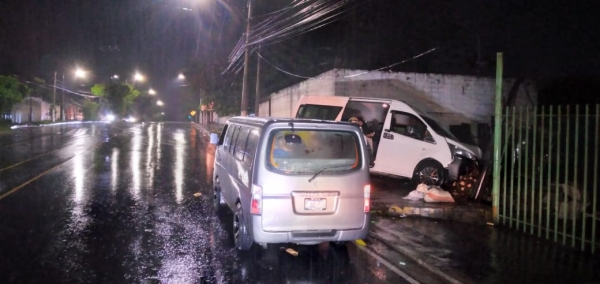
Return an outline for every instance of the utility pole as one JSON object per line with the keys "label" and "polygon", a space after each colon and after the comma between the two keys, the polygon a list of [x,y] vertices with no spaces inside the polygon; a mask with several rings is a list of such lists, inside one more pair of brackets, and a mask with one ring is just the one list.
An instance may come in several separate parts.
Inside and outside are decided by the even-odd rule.
{"label": "utility pole", "polygon": [[257,71],[256,84],[255,103],[255,116],[257,117],[259,116],[260,96],[260,61],[261,63],[260,56],[260,49],[261,47],[259,46],[257,54]]}
{"label": "utility pole", "polygon": [[60,117],[61,121],[65,122],[64,104],[64,95],[65,81],[64,72],[62,75],[62,81],[61,98]]}
{"label": "utility pole", "polygon": [[51,110],[52,114],[51,112],[52,118],[52,122],[55,122],[55,108],[56,90],[56,85],[57,71],[55,71],[54,76],[53,93],[53,102]]}
{"label": "utility pole", "polygon": [[252,0],[248,0],[248,9],[247,24],[245,38],[245,53],[244,64],[243,83],[242,87],[241,110],[241,116],[247,116],[247,109],[248,87],[248,74],[249,52],[249,47],[248,45],[249,41],[250,25],[252,6]]}
{"label": "utility pole", "polygon": [[32,102],[32,94],[30,93],[29,95],[30,107],[29,122],[32,123],[33,121],[33,117]]}
{"label": "utility pole", "polygon": [[495,97],[494,132],[494,136],[493,167],[493,175],[492,200],[493,206],[492,215],[494,223],[498,225],[499,219],[499,203],[500,181],[501,138],[502,122],[502,93],[503,71],[503,53],[499,52],[497,54],[496,79]]}

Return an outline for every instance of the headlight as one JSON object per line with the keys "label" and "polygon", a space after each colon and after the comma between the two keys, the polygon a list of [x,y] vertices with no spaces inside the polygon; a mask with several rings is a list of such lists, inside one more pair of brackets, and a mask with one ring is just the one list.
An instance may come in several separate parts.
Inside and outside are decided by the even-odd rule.
{"label": "headlight", "polygon": [[452,157],[457,156],[459,156],[467,158],[472,160],[476,160],[476,158],[473,154],[466,150],[455,145],[448,143],[448,145],[450,149]]}

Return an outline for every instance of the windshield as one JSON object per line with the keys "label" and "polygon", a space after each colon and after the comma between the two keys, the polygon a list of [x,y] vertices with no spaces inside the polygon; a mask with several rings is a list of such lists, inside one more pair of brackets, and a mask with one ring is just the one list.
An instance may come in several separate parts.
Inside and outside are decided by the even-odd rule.
{"label": "windshield", "polygon": [[342,107],[336,106],[319,105],[305,104],[306,105],[301,105],[298,111],[296,118],[318,119],[325,120],[335,120],[338,115],[342,109]]}
{"label": "windshield", "polygon": [[421,116],[432,129],[438,134],[447,138],[449,138],[456,141],[459,141],[451,132],[444,127],[439,124],[433,119],[429,117],[421,115]]}
{"label": "windshield", "polygon": [[[280,172],[290,174],[314,174],[322,170],[322,174],[344,172],[359,168],[361,165],[360,145],[358,141],[358,137],[354,132],[348,131],[320,130],[297,130],[293,132],[287,129],[273,131],[269,139],[268,164],[271,169]],[[289,138],[292,134],[300,138],[300,141],[292,141]]]}
{"label": "windshield", "polygon": [[412,105],[406,104],[408,105],[419,114],[420,117],[425,120],[426,123],[438,134],[444,137],[449,138],[456,141],[459,141],[448,129],[446,126],[442,125],[439,123],[434,119],[430,117],[429,117],[427,113]]}

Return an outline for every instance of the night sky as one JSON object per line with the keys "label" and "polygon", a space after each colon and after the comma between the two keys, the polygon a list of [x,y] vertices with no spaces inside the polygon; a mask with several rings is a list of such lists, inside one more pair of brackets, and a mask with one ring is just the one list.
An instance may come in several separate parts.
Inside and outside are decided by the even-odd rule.
{"label": "night sky", "polygon": [[[589,82],[600,76],[600,32],[597,11],[592,1],[462,1],[352,0],[337,21],[321,28],[265,45],[260,53],[278,68],[300,76],[291,76],[265,64],[265,92],[269,93],[302,80],[301,76],[315,76],[332,68],[377,69],[409,58],[436,47],[435,51],[422,57],[394,67],[391,71],[418,72],[494,76],[496,51],[505,53],[505,75],[514,77],[521,76],[541,81],[569,77]],[[34,0],[4,0],[0,5],[0,74],[14,74],[24,78],[40,77],[49,80],[55,70],[67,72],[78,65],[91,71],[95,82],[102,82],[112,75],[130,76],[136,71],[142,72],[156,89],[168,92],[167,86],[194,56],[215,57],[225,61],[244,31],[246,0]],[[281,9],[293,1],[280,0],[254,0],[254,24],[265,18],[265,14]],[[338,0],[313,0],[320,3],[334,3]],[[241,82],[241,71],[233,78]],[[284,29],[283,25],[272,29]]]}

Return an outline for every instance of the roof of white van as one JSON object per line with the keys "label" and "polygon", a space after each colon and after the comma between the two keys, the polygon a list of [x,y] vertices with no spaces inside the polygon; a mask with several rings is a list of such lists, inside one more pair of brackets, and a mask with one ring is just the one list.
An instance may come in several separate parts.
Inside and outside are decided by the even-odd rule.
{"label": "roof of white van", "polygon": [[262,126],[268,123],[281,122],[310,122],[314,123],[337,124],[351,124],[348,122],[343,122],[326,120],[310,119],[293,118],[277,117],[247,117],[237,116],[235,117],[231,117],[228,121],[236,123],[241,123],[254,125],[258,126]]}

